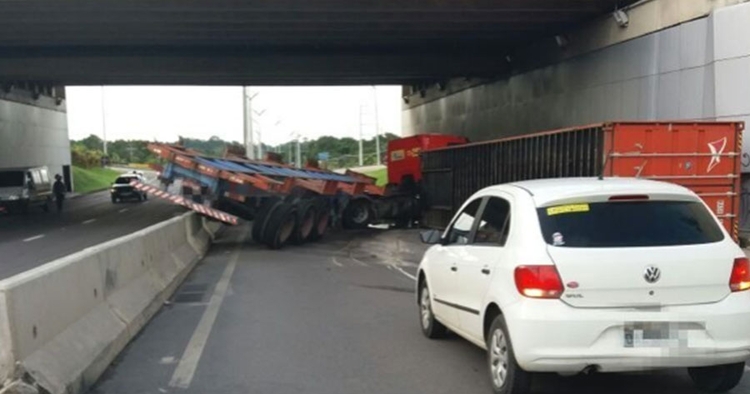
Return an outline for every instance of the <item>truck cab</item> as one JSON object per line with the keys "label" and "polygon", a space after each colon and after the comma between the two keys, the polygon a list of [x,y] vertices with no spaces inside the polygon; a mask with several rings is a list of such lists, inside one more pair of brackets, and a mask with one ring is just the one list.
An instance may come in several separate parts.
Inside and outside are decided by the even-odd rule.
{"label": "truck cab", "polygon": [[28,167],[0,169],[0,211],[26,213],[32,207],[40,207],[46,212],[50,210],[52,199],[52,191],[51,178],[47,166],[40,166],[38,167]]}

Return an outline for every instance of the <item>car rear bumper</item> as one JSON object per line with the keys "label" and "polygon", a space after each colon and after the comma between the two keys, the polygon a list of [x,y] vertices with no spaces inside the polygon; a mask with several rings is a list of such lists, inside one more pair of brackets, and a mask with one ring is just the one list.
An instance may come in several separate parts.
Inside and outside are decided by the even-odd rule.
{"label": "car rear bumper", "polygon": [[[573,308],[558,300],[538,300],[526,299],[504,309],[516,358],[520,366],[528,371],[543,372],[576,373],[592,366],[603,372],[617,372],[679,367],[695,367],[742,362],[750,358],[750,290],[742,293],[735,293],[718,303],[698,305],[665,307],[654,309],[621,308],[593,309]],[[671,334],[665,334],[669,339],[655,340],[636,340],[630,343],[626,336],[626,327],[638,327],[643,324],[671,327]]]}

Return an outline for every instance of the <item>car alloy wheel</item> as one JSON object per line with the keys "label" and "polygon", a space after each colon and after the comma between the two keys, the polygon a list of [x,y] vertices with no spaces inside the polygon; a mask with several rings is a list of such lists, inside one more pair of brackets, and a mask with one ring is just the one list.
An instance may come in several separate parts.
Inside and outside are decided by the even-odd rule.
{"label": "car alloy wheel", "polygon": [[421,322],[423,329],[428,330],[430,327],[432,316],[430,301],[429,289],[425,286],[422,291],[421,298],[420,306],[421,310]]}
{"label": "car alloy wheel", "polygon": [[508,373],[508,346],[506,337],[502,330],[498,328],[492,334],[490,346],[490,363],[492,378],[493,382],[497,388],[502,388],[505,384]]}

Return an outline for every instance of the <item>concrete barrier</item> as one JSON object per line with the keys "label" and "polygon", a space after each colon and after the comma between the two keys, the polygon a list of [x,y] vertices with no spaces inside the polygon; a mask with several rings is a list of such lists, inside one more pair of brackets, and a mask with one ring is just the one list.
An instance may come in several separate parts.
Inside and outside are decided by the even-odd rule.
{"label": "concrete barrier", "polygon": [[19,385],[51,393],[80,393],[89,388],[117,355],[159,309],[205,253],[221,225],[206,221],[191,212],[137,232],[78,252],[0,282],[0,394],[18,392]]}

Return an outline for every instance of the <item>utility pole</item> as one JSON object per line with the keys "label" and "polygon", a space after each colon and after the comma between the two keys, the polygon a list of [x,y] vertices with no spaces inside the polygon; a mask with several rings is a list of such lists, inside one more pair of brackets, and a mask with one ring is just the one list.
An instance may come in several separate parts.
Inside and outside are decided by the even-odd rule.
{"label": "utility pole", "polygon": [[106,129],[105,104],[105,92],[103,84],[101,87],[101,105],[102,127],[103,150],[105,158],[108,154],[107,144]]}
{"label": "utility pole", "polygon": [[300,138],[299,134],[297,134],[296,139],[296,162],[297,168],[302,168],[301,157],[301,151]]}
{"label": "utility pole", "polygon": [[373,85],[374,106],[375,126],[375,131],[376,153],[377,157],[376,158],[376,164],[381,165],[380,137],[379,117],[378,108],[378,102],[377,91],[376,86]]}
{"label": "utility pole", "polygon": [[361,168],[364,164],[363,155],[363,138],[364,118],[363,114],[364,110],[364,103],[360,104],[360,116],[359,139],[359,165]]}
{"label": "utility pole", "polygon": [[254,139],[253,132],[252,101],[259,93],[259,91],[249,96],[249,90],[247,86],[243,86],[243,90],[242,94],[243,98],[243,118],[244,140],[246,154],[249,159],[255,159]]}

